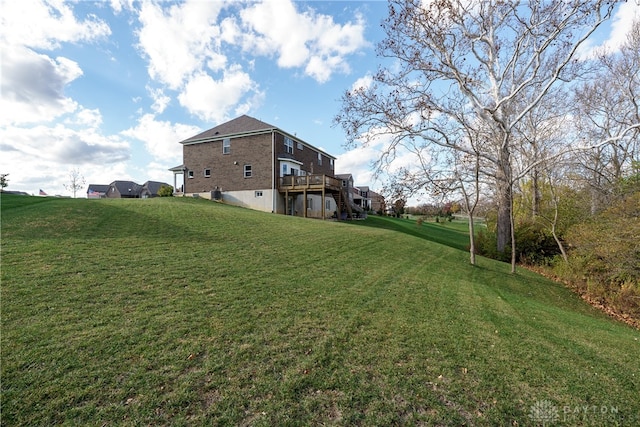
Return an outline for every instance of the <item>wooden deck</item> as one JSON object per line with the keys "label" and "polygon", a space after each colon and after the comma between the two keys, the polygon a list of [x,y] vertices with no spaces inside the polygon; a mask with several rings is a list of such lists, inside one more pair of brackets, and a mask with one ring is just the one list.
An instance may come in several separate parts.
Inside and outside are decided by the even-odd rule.
{"label": "wooden deck", "polygon": [[334,199],[340,207],[347,196],[342,185],[342,180],[328,175],[300,175],[298,176],[288,176],[280,177],[278,183],[278,189],[281,193],[285,193],[285,213],[290,210],[289,199],[290,194],[303,194],[303,216],[307,217],[307,199],[306,195],[309,193],[321,195],[322,219],[326,219],[326,213],[324,208],[326,196]]}
{"label": "wooden deck", "polygon": [[290,176],[279,177],[279,190],[282,192],[294,192],[317,191],[323,191],[321,190],[339,192],[342,188],[342,180],[326,175],[316,175],[294,176]]}

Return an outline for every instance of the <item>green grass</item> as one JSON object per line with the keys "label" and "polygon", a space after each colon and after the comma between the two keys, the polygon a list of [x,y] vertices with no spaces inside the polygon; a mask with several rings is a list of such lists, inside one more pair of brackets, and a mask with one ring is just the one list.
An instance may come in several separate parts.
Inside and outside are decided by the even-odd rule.
{"label": "green grass", "polygon": [[2,195],[1,350],[2,425],[455,425],[542,425],[542,419],[531,419],[531,407],[545,400],[558,409],[558,425],[638,425],[640,421],[640,333],[597,312],[563,287],[526,271],[511,276],[508,265],[481,258],[477,267],[469,266],[461,232],[434,224],[414,232],[415,222],[377,218],[351,223],[312,220],[261,213],[194,199],[110,200],[76,200]]}

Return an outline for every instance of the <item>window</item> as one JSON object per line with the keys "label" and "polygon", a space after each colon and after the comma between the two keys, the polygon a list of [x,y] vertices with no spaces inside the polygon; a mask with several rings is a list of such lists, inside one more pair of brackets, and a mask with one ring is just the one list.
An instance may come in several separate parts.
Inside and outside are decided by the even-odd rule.
{"label": "window", "polygon": [[333,169],[334,167],[334,159],[330,159],[330,168]]}
{"label": "window", "polygon": [[230,138],[225,138],[223,141],[223,154],[229,154],[230,152],[230,148],[231,142]]}
{"label": "window", "polygon": [[263,196],[263,192],[261,191],[255,191],[255,197],[261,197]]}
{"label": "window", "polygon": [[318,160],[317,162],[320,167],[322,164],[322,154],[320,153],[318,153]]}
{"label": "window", "polygon": [[307,209],[312,210],[313,210],[313,199],[309,198],[307,198]]}
{"label": "window", "polygon": [[211,169],[209,168],[205,168],[204,171],[204,177],[210,177],[211,175]]}
{"label": "window", "polygon": [[194,177],[194,172],[191,170],[189,170],[188,173],[188,175],[187,175],[189,179],[195,178]]}
{"label": "window", "polygon": [[301,142],[297,142],[297,149],[299,150],[303,150],[303,144]]}
{"label": "window", "polygon": [[249,178],[252,177],[252,166],[250,165],[244,165],[244,176],[245,178]]}
{"label": "window", "polygon": [[285,149],[286,153],[293,154],[293,140],[287,137],[285,137]]}
{"label": "window", "polygon": [[326,200],[325,203],[325,210],[330,210],[331,208],[331,204],[330,200]]}
{"label": "window", "polygon": [[288,166],[287,164],[283,164],[282,166],[283,176],[287,175],[288,171]]}

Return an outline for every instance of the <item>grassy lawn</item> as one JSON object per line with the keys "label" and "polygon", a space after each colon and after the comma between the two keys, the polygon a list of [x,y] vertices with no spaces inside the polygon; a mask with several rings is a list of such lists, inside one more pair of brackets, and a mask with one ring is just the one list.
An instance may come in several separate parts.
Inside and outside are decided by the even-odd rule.
{"label": "grassy lawn", "polygon": [[640,333],[597,312],[563,287],[525,270],[511,276],[508,265],[481,258],[477,267],[469,266],[464,235],[458,228],[425,223],[420,230],[413,221],[377,218],[349,223],[312,220],[261,213],[195,199],[107,200],[79,200],[2,195],[1,276],[1,425],[296,425],[640,425]]}

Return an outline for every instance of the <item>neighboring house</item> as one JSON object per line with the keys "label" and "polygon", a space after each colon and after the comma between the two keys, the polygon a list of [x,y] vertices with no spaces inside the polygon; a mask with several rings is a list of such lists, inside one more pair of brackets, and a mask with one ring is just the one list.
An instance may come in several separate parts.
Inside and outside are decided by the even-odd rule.
{"label": "neighboring house", "polygon": [[170,187],[170,185],[166,183],[154,181],[146,181],[142,186],[140,192],[140,198],[148,198],[157,197],[159,191],[161,187],[165,186]]}
{"label": "neighboring house", "polygon": [[88,186],[87,193],[87,198],[92,199],[94,199],[105,198],[110,186],[108,185],[95,184],[91,184]]}
{"label": "neighboring house", "polygon": [[361,198],[360,206],[361,206],[363,210],[368,211],[372,210],[371,203],[372,203],[371,196],[370,198],[371,191],[368,186],[360,186],[358,187],[359,195]]}
{"label": "neighboring house", "polygon": [[386,208],[385,200],[383,196],[376,192],[369,189],[368,191],[368,195],[370,202],[370,210],[379,213],[383,213]]}
{"label": "neighboring house", "polygon": [[344,202],[349,197],[340,180],[334,177],[335,157],[317,148],[297,137],[274,126],[248,116],[244,115],[180,142],[183,147],[183,164],[170,169],[174,174],[174,185],[177,181],[176,176],[183,174],[183,195],[222,200],[231,204],[268,212],[309,217],[325,218],[334,214],[340,206],[350,206]]}
{"label": "neighboring house", "polygon": [[109,198],[139,198],[142,187],[138,184],[132,181],[114,181],[109,185],[109,189],[106,196]]}
{"label": "neighboring house", "polygon": [[347,216],[359,216],[364,211],[362,207],[362,198],[357,187],[354,186],[354,180],[352,174],[339,174],[335,176],[341,181],[342,188],[343,187],[348,195],[348,202],[341,204],[341,218],[345,220]]}

